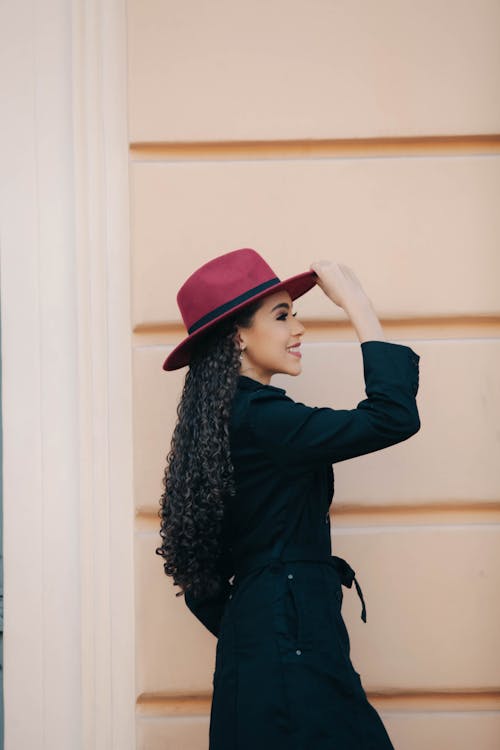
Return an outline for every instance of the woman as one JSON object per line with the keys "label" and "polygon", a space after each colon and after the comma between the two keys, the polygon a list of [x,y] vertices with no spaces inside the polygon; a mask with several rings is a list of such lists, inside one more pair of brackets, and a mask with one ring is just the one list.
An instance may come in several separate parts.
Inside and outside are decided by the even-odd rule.
{"label": "woman", "polygon": [[[243,248],[215,258],[191,275],[176,297],[189,335],[172,351],[162,366],[167,371],[189,364],[167,463],[160,512],[162,545],[155,551],[164,558],[164,570],[182,590],[188,608],[217,638],[208,750],[386,750],[393,747],[380,717],[368,701],[359,674],[351,663],[349,637],[341,613],[342,587],[355,585],[362,604],[362,620],[367,621],[363,596],[354,572],[346,561],[332,554],[329,512],[334,486],[332,464],[404,441],[421,428],[416,402],[419,356],[410,347],[386,341],[380,323],[355,274],[347,266],[326,260],[311,264],[310,270],[281,282],[259,253]],[[300,345],[305,328],[292,311],[292,302],[315,285],[348,314],[360,340],[367,397],[352,410],[307,406],[288,397],[285,390],[270,384],[273,373],[301,374]]]}

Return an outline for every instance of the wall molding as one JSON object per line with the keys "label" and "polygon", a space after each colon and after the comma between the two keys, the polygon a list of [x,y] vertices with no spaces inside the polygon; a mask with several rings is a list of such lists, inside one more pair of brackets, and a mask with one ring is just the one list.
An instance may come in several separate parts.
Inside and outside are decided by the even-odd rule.
{"label": "wall molding", "polygon": [[151,141],[130,143],[130,156],[133,162],[166,161],[256,160],[358,158],[386,158],[391,156],[404,157],[430,156],[493,155],[500,153],[500,134],[496,133],[483,134],[403,136],[360,138],[257,140],[183,141],[159,142]]}
{"label": "wall molding", "polygon": [[[471,711],[498,711],[500,707],[500,690],[491,689],[463,690],[454,689],[446,690],[413,690],[394,688],[366,688],[369,700],[380,710],[403,712],[429,712],[434,713],[447,711],[459,713]],[[204,715],[209,718],[211,706],[212,691],[204,693],[181,694],[145,693],[138,697],[138,713],[141,718],[157,718],[172,719]]]}

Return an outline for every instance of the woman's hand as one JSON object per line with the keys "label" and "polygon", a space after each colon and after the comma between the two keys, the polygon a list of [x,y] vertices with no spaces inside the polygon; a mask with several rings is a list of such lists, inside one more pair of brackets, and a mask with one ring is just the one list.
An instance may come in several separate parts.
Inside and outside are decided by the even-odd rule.
{"label": "woman's hand", "polygon": [[361,342],[372,340],[387,341],[379,320],[370,299],[364,291],[359,280],[350,267],[334,261],[321,260],[311,264],[310,269],[316,272],[318,278],[316,283],[333,302],[345,310]]}
{"label": "woman's hand", "polygon": [[318,277],[317,284],[330,299],[336,304],[348,312],[351,307],[366,303],[369,299],[363,289],[359,280],[352,269],[347,265],[328,260],[320,260],[311,264],[310,269],[316,272]]}

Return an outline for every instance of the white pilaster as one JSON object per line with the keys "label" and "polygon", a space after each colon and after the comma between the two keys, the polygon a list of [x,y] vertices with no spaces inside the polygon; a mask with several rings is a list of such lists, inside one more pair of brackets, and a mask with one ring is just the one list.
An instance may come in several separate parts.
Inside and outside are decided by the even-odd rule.
{"label": "white pilaster", "polygon": [[4,467],[5,663],[5,745],[7,750],[27,747],[55,750],[127,750],[134,747],[133,533],[131,397],[126,100],[125,11],[124,4],[60,0],[24,0],[4,4],[0,21],[0,52],[2,115],[0,190],[0,220]]}
{"label": "white pilaster", "polygon": [[128,154],[126,98],[126,27],[125,3],[119,0],[102,3],[97,0],[73,0],[73,76],[75,141],[76,253],[78,273],[80,463],[82,467],[80,516],[82,547],[82,637],[83,747],[99,750],[135,748],[134,725],[134,676],[133,537],[130,303],[128,217]]}

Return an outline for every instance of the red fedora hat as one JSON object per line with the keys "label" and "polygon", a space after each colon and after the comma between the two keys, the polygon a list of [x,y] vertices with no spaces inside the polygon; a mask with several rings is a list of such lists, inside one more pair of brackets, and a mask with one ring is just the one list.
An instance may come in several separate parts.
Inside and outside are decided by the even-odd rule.
{"label": "red fedora hat", "polygon": [[255,300],[283,289],[287,290],[293,300],[301,296],[316,284],[317,276],[315,272],[310,270],[281,281],[273,270],[257,252],[250,248],[243,248],[220,255],[201,266],[186,280],[177,293],[177,303],[187,330],[188,336],[172,350],[163,363],[163,370],[174,370],[189,364],[191,353],[194,346],[213,326]]}

